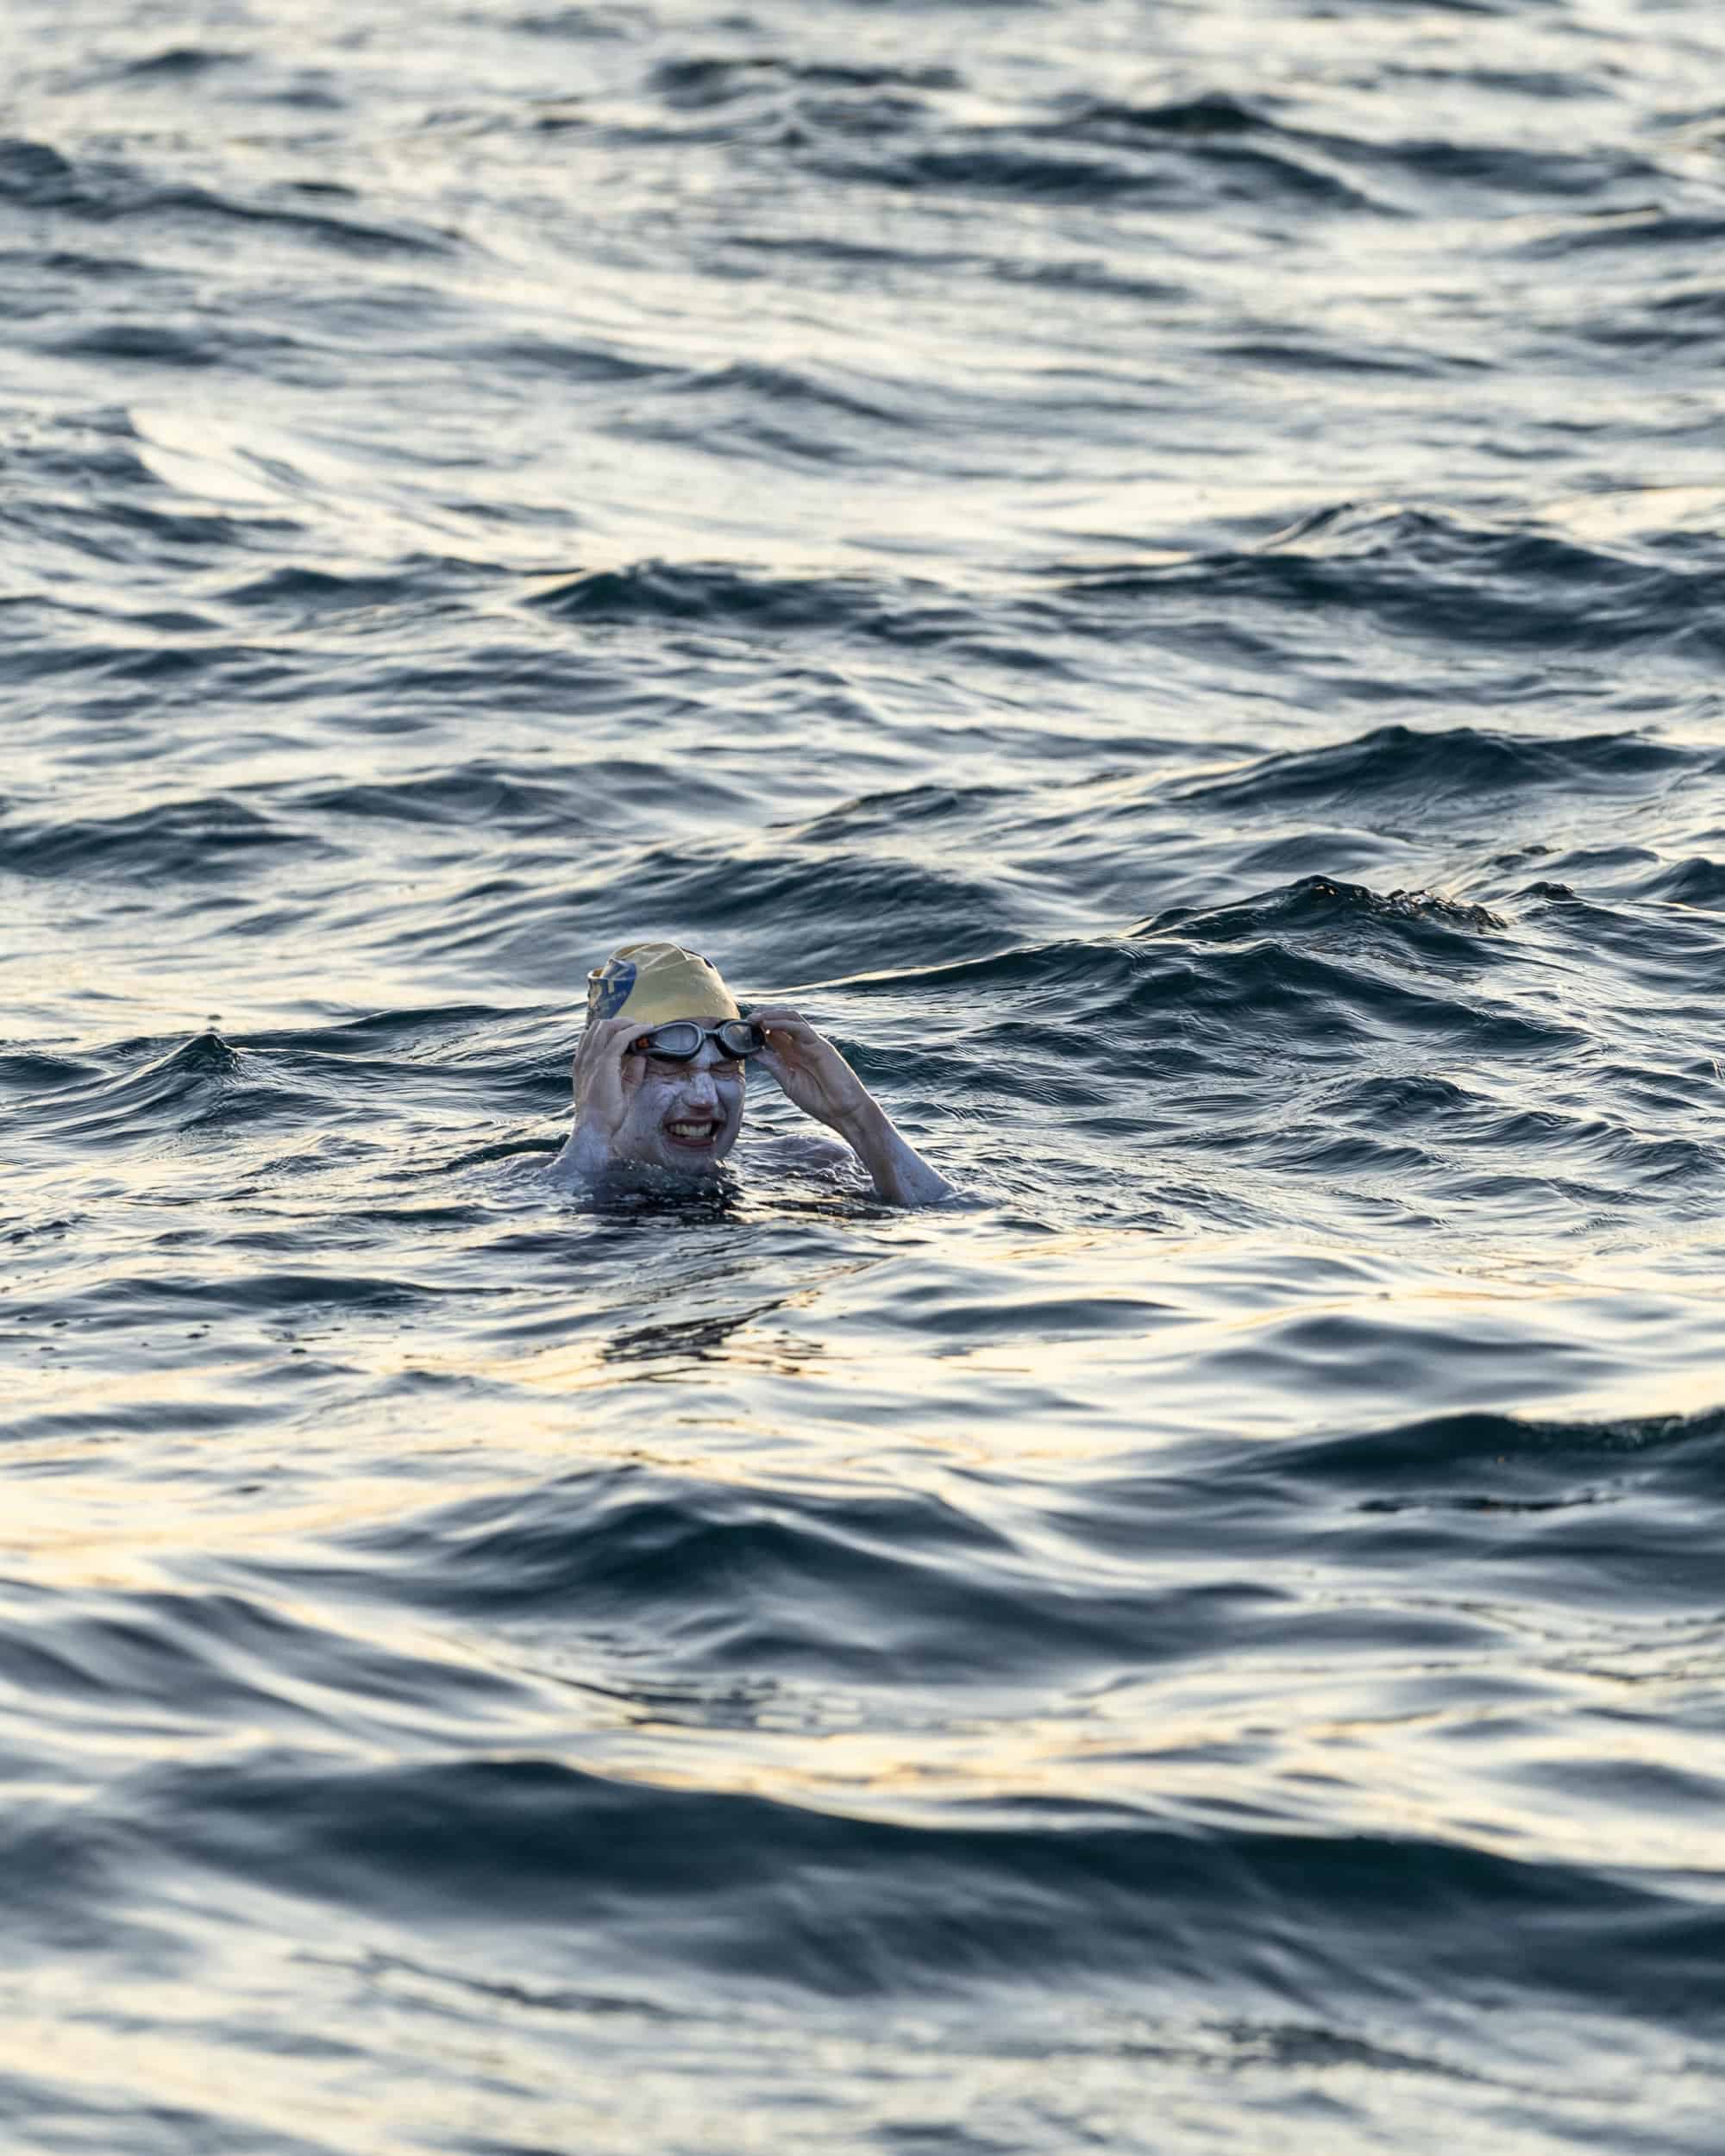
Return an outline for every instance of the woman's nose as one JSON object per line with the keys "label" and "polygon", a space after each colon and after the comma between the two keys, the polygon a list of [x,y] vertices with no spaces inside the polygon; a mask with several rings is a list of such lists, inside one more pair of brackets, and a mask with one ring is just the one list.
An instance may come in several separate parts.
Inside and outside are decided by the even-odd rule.
{"label": "woman's nose", "polygon": [[716,1103],[718,1097],[716,1087],[710,1070],[705,1067],[696,1067],[689,1075],[686,1087],[687,1094],[693,1103],[703,1106],[711,1106]]}

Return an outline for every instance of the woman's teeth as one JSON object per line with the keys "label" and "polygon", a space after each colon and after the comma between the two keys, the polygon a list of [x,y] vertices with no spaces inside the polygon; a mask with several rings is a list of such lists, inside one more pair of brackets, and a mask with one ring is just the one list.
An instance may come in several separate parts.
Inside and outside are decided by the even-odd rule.
{"label": "woman's teeth", "polygon": [[720,1126],[718,1119],[708,1119],[699,1120],[679,1120],[669,1122],[666,1126],[670,1136],[681,1143],[705,1143],[710,1141]]}

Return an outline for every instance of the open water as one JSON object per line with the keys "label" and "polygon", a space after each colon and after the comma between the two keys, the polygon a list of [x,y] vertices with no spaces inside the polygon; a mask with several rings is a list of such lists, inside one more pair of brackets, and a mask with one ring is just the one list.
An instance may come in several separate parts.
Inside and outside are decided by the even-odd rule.
{"label": "open water", "polygon": [[[1725,2148],[1725,19],[1712,0],[751,0],[732,13],[693,0],[7,0],[0,154],[0,1062],[7,1169],[0,1206],[0,2143],[9,2156],[777,2156],[1695,2153]],[[709,1196],[584,1207],[536,1176],[562,1134],[585,971],[630,933],[676,935],[825,1025],[965,1200],[906,1213],[756,1155]],[[796,1125],[758,1087],[752,1128]]]}

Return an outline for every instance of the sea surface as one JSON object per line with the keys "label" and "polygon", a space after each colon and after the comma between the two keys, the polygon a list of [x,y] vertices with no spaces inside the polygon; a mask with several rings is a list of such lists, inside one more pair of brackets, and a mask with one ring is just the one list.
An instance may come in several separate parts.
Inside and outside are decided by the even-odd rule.
{"label": "sea surface", "polygon": [[[1719,2156],[1725,2121],[1725,18],[1715,0],[4,0],[0,146],[0,2147],[7,2156]],[[716,1188],[583,1200],[552,1185],[587,970],[630,936],[672,935],[827,1030],[960,1197],[913,1212],[781,1158],[798,1115],[757,1076],[743,1143]]]}

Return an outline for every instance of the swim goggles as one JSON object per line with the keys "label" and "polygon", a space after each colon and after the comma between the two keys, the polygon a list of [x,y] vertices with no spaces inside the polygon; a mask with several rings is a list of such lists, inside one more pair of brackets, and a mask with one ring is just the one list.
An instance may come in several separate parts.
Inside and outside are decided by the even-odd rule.
{"label": "swim goggles", "polygon": [[741,1060],[758,1053],[766,1045],[762,1031],[751,1021],[737,1018],[710,1027],[692,1020],[669,1022],[649,1031],[634,1044],[657,1060],[687,1062],[699,1054],[705,1040],[714,1039],[727,1057]]}

